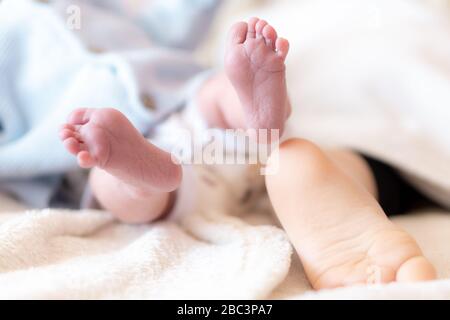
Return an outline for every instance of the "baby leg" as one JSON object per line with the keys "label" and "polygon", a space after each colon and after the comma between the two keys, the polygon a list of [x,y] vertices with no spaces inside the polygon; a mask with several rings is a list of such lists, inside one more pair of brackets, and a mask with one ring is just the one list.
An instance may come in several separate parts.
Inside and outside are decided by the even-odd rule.
{"label": "baby leg", "polygon": [[[319,289],[368,283],[385,283],[395,281],[415,281],[430,280],[436,277],[434,268],[424,256],[414,239],[404,231],[389,220],[376,200],[377,189],[371,172],[363,158],[351,152],[337,151],[326,154],[312,143],[302,140],[290,140],[282,145],[278,153],[279,168],[278,173],[272,176],[267,176],[267,186],[270,198],[277,214],[301,259],[308,277],[314,288]],[[272,161],[278,160],[273,156]]]}
{"label": "baby leg", "polygon": [[291,109],[286,86],[285,61],[289,48],[289,44],[287,40],[279,38],[274,28],[263,20],[253,18],[248,23],[242,22],[235,24],[231,29],[228,42],[228,47],[225,60],[225,72],[209,80],[199,93],[198,98],[199,106],[211,126],[225,128],[272,129],[278,129],[282,135],[285,122],[290,115]]}
{"label": "baby leg", "polygon": [[96,199],[103,209],[113,214],[119,220],[126,223],[134,224],[149,223],[163,217],[165,213],[168,213],[173,203],[174,197],[173,193],[165,192],[156,192],[134,187],[120,179],[101,169],[94,167],[91,171],[89,180],[92,191]]}
{"label": "baby leg", "polygon": [[67,123],[61,130],[61,138],[68,151],[77,156],[79,165],[83,168],[94,168],[91,174],[90,180],[93,191],[102,206],[124,222],[135,223],[143,223],[151,221],[162,215],[170,205],[170,193],[177,189],[181,181],[182,171],[180,166],[172,161],[171,155],[150,144],[133,126],[123,114],[113,109],[78,109],[71,114]]}

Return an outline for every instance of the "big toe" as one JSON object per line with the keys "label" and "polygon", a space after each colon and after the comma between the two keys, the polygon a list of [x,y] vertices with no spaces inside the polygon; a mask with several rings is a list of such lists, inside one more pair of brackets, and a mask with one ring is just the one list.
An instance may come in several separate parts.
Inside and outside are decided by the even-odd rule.
{"label": "big toe", "polygon": [[397,282],[415,282],[435,280],[437,278],[435,269],[431,263],[423,256],[419,256],[410,259],[403,263],[397,272],[396,279]]}
{"label": "big toe", "polygon": [[235,24],[234,24],[231,29],[229,33],[229,44],[232,45],[241,44],[245,42],[247,36],[248,30],[248,24],[244,22],[239,22]]}

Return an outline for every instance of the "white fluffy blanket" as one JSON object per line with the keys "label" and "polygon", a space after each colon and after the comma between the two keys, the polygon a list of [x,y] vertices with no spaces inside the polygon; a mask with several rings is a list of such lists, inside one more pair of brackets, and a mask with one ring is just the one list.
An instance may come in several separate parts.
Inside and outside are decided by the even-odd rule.
{"label": "white fluffy blanket", "polygon": [[[285,234],[274,224],[265,205],[254,199],[261,199],[261,179],[255,176],[252,168],[222,168],[218,170],[198,167],[198,193],[201,197],[195,212],[177,224],[168,221],[146,226],[134,227],[116,224],[107,214],[99,212],[26,211],[5,199],[0,200],[0,244],[0,297],[7,298],[315,298],[439,298],[450,299],[450,232],[450,214],[428,212],[401,218],[396,220],[416,237],[426,254],[437,266],[440,280],[428,283],[349,288],[312,293],[296,258],[291,262],[291,248]],[[295,134],[305,136],[325,144],[350,146],[378,156],[398,166],[420,187],[445,205],[450,200],[450,108],[450,49],[448,19],[439,13],[426,9],[414,1],[390,0],[367,1],[353,0],[317,0],[289,1],[273,2],[269,11],[261,12],[292,40],[293,48],[289,64],[292,99],[297,111],[292,123]]]}
{"label": "white fluffy blanket", "polygon": [[[28,211],[13,201],[0,197],[0,299],[24,298],[39,299],[142,299],[191,298],[217,299],[224,298],[259,299],[263,298],[290,299],[450,299],[450,232],[450,213],[428,211],[395,220],[416,238],[426,254],[438,269],[440,280],[428,283],[383,285],[370,287],[357,287],[318,292],[312,291],[296,258],[291,262],[291,248],[283,232],[274,227],[256,225],[270,222],[261,210],[247,210],[246,221],[224,215],[222,210],[213,210],[195,216],[187,223],[179,225],[169,222],[162,222],[154,225],[136,227],[118,224],[106,213],[89,211],[71,212],[62,210]],[[233,199],[235,194],[228,190],[229,197]]]}
{"label": "white fluffy blanket", "polygon": [[[240,194],[235,186],[221,174],[199,169],[199,183],[191,182],[198,186],[197,191],[205,197],[193,214],[177,223],[167,221],[144,226],[130,226],[117,223],[106,213],[91,211],[72,212],[61,210],[27,211],[6,198],[0,198],[0,298],[88,299],[223,299],[232,298],[249,299],[266,298],[285,277],[290,267],[291,246],[280,229],[270,226],[253,226],[229,215],[228,210],[237,214],[242,210],[226,204],[238,203]],[[245,179],[245,174],[240,174],[241,178]]]}

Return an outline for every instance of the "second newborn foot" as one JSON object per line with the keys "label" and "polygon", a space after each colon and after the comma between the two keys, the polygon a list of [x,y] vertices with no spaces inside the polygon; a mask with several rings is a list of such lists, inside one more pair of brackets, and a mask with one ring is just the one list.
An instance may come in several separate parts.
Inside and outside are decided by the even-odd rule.
{"label": "second newborn foot", "polygon": [[279,129],[281,135],[284,129],[284,124],[290,113],[290,108],[287,91],[285,75],[285,62],[289,49],[289,41],[279,38],[274,28],[265,21],[254,17],[248,23],[242,22],[235,24],[230,32],[228,47],[225,64],[226,72],[238,95],[245,109],[248,127],[252,129]]}
{"label": "second newborn foot", "polygon": [[89,168],[98,167],[137,189],[152,192],[170,192],[176,189],[180,183],[182,174],[181,167],[173,162],[170,154],[152,145],[140,134],[123,114],[114,109],[77,109],[70,115],[68,121],[61,130],[60,135],[67,150],[77,156],[79,165],[83,168]]}

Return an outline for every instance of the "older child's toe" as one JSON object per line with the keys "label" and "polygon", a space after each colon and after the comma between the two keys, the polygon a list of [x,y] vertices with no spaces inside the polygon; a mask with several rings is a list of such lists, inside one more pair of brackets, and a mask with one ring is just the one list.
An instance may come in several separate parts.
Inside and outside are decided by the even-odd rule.
{"label": "older child's toe", "polygon": [[402,265],[397,272],[396,279],[399,282],[414,282],[435,280],[437,276],[436,277],[436,272],[433,266],[426,258],[422,256],[418,256],[411,259],[402,264]]}

